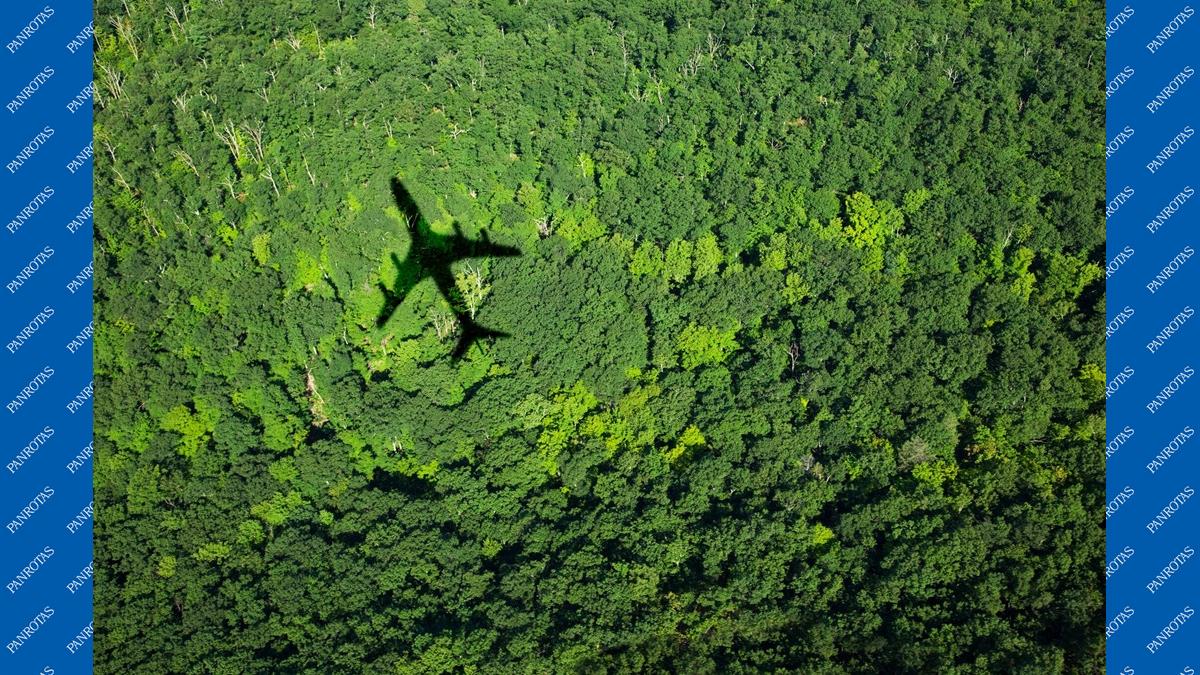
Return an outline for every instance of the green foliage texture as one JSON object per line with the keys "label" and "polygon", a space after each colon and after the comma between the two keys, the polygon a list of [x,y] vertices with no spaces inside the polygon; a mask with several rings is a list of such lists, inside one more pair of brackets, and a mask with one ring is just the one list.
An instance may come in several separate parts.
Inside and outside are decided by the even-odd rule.
{"label": "green foliage texture", "polygon": [[[949,1],[385,0],[98,0],[96,20],[96,671],[100,673],[1097,673],[1103,668],[1103,370],[1103,4],[1041,0]],[[422,281],[382,326],[377,321],[411,240],[387,185],[402,178],[431,227],[520,248],[522,256],[455,264],[464,294],[445,300]],[[506,333],[453,358],[453,314],[470,302],[480,324]]]}

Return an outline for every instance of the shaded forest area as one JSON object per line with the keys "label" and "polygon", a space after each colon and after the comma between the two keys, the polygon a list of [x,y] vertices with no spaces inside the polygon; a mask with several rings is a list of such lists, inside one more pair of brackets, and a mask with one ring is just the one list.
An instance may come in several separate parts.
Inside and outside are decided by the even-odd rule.
{"label": "shaded forest area", "polygon": [[[96,672],[106,673],[1095,673],[1103,668],[1103,37],[1103,4],[1033,0],[639,2],[98,0],[96,22]],[[455,261],[451,306],[428,279],[389,309],[414,225],[447,236],[457,221],[466,236],[520,249],[521,256]],[[482,339],[452,359],[463,315],[510,337]],[[407,224],[388,186],[400,177],[425,219]]]}

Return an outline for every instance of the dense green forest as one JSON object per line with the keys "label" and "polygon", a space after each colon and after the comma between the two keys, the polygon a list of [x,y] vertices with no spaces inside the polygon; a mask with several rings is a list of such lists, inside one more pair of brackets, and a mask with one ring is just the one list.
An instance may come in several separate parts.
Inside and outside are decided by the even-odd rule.
{"label": "dense green forest", "polygon": [[[102,673],[1099,673],[1103,663],[1103,3],[1046,0],[386,1],[97,0],[96,7],[96,671]],[[456,227],[521,254],[456,261],[449,300],[427,279],[389,311],[415,227],[446,236]],[[500,333],[453,355],[465,315]],[[424,216],[411,224],[388,185],[398,177]]]}

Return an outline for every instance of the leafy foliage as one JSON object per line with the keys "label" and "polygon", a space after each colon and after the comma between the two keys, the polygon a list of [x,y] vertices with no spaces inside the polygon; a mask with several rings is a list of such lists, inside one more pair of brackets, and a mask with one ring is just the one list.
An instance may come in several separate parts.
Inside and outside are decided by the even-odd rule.
{"label": "leafy foliage", "polygon": [[[1102,5],[1089,2],[636,2],[194,2],[96,2],[96,672],[1088,673],[1102,670],[1103,439]],[[418,285],[380,326],[377,321],[411,240],[387,186],[399,174],[437,233],[488,234],[523,256],[457,263],[461,305],[507,337],[478,343],[454,361],[454,325],[432,284]]]}

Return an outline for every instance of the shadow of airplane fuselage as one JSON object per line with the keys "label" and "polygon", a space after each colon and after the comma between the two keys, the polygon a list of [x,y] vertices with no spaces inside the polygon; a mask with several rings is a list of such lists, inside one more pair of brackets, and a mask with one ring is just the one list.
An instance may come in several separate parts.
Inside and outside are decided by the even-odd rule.
{"label": "shadow of airplane fuselage", "polygon": [[480,240],[466,239],[457,221],[453,225],[455,234],[449,235],[432,232],[427,219],[423,218],[415,201],[399,179],[393,177],[391,184],[394,199],[408,227],[411,242],[407,256],[402,260],[394,253],[390,255],[397,270],[397,278],[392,290],[380,284],[387,301],[377,320],[378,327],[385,325],[409,292],[421,281],[430,276],[454,312],[460,328],[459,340],[452,354],[453,358],[460,358],[475,341],[485,338],[504,337],[508,334],[478,325],[467,313],[459,311],[455,306],[452,293],[456,286],[450,264],[464,259],[480,257],[509,257],[521,255],[517,248],[492,243],[484,231]]}

